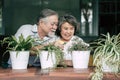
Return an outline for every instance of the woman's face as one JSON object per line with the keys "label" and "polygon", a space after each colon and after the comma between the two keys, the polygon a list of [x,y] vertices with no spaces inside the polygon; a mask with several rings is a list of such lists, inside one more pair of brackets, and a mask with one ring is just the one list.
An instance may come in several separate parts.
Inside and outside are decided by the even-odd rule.
{"label": "woman's face", "polygon": [[62,40],[67,41],[69,41],[72,37],[73,36],[75,31],[75,27],[66,22],[62,24],[61,27],[61,32],[60,32]]}

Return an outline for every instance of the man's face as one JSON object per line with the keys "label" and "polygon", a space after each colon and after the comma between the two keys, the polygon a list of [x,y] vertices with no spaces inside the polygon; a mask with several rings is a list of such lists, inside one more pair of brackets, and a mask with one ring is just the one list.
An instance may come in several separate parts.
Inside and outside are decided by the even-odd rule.
{"label": "man's face", "polygon": [[54,15],[50,16],[46,18],[46,21],[44,21],[44,26],[41,26],[42,29],[44,33],[48,36],[52,37],[54,34],[57,28],[58,20],[58,16]]}

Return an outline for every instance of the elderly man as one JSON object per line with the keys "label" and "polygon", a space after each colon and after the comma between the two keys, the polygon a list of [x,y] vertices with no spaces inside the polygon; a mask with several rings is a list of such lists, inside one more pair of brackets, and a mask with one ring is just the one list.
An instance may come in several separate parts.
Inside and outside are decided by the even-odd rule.
{"label": "elderly man", "polygon": [[[43,44],[49,41],[52,41],[55,36],[54,34],[57,28],[58,20],[58,13],[53,10],[49,9],[45,9],[41,11],[37,19],[37,24],[32,25],[28,24],[21,26],[16,33],[15,36],[17,39],[22,33],[24,37],[25,38],[30,35],[35,39],[36,39],[36,41],[39,41],[37,42]],[[35,56],[30,56],[29,63],[29,64],[34,66],[38,66],[40,65],[39,61],[34,63]],[[11,63],[9,59],[8,63]],[[40,40],[37,40],[38,38]]]}

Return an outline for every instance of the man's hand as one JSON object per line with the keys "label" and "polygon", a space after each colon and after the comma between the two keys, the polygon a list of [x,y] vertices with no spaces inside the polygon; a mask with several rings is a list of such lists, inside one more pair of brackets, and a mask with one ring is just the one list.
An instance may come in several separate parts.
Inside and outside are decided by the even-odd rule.
{"label": "man's hand", "polygon": [[45,45],[39,45],[32,47],[30,51],[30,55],[36,55],[38,52],[38,50],[42,49],[44,46]]}

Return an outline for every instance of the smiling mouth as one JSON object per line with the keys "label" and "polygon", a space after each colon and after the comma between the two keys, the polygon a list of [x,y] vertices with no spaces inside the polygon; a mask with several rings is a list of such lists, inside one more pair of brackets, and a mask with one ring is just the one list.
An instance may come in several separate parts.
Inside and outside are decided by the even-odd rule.
{"label": "smiling mouth", "polygon": [[72,34],[68,34],[64,36],[70,37],[71,35]]}
{"label": "smiling mouth", "polygon": [[52,33],[55,33],[56,30],[51,30]]}
{"label": "smiling mouth", "polygon": [[55,32],[57,30],[52,30],[52,32]]}

